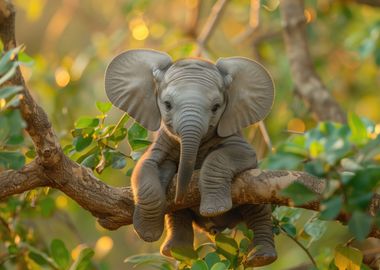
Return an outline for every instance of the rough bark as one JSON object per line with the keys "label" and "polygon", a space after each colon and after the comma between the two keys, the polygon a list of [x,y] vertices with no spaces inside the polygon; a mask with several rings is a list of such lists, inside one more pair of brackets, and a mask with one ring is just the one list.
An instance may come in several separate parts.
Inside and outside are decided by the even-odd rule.
{"label": "rough bark", "polygon": [[[47,186],[58,189],[73,199],[85,209],[92,213],[103,227],[113,230],[125,225],[131,224],[134,207],[131,189],[127,187],[112,187],[95,177],[92,171],[71,160],[64,155],[45,112],[35,101],[30,94],[18,69],[11,83],[24,87],[20,104],[20,109],[27,126],[26,130],[32,139],[37,151],[37,158],[19,171],[11,170],[0,172],[0,200],[3,200],[9,196],[39,187]],[[232,196],[234,204],[261,203],[268,203],[292,206],[291,199],[281,196],[280,191],[293,182],[301,182],[320,195],[325,185],[324,181],[311,176],[303,172],[285,171],[265,171],[256,169],[244,172],[235,177],[232,187]],[[7,50],[16,47],[14,28],[15,10],[8,0],[0,0],[0,36]],[[180,204],[174,204],[175,184],[174,180],[168,190],[167,211],[173,211],[199,205],[200,199],[197,185],[199,172],[195,172],[185,201]],[[372,214],[380,209],[380,196],[376,194],[371,205]],[[317,201],[299,207],[319,211],[319,203]],[[380,232],[379,228],[374,228],[370,235],[380,239]],[[343,213],[337,218],[343,222],[347,221],[347,216]]]}
{"label": "rough bark", "polygon": [[283,30],[283,34],[292,75],[294,81],[296,93],[302,97],[309,106],[317,119],[322,121],[329,120],[339,122],[346,122],[346,116],[342,109],[330,94],[328,90],[316,72],[313,65],[308,45],[306,33],[306,19],[304,15],[304,0],[292,0],[290,1],[280,1],[280,7],[282,18]]}

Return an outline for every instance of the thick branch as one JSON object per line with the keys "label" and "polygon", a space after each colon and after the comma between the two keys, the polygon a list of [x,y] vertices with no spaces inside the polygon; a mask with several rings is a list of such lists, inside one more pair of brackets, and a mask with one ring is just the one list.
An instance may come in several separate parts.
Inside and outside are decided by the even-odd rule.
{"label": "thick branch", "polygon": [[[128,187],[113,187],[108,185],[95,177],[91,170],[77,164],[66,157],[60,167],[49,172],[45,170],[42,175],[45,180],[39,180],[30,174],[31,178],[25,177],[25,169],[18,173],[12,172],[18,178],[16,188],[13,183],[16,177],[8,178],[10,172],[6,171],[0,174],[1,187],[0,200],[7,196],[20,193],[39,186],[49,186],[60,190],[73,199],[85,209],[92,213],[103,227],[113,230],[125,225],[131,224],[134,208],[132,190]],[[317,194],[322,194],[326,182],[303,172],[289,171],[268,171],[257,169],[252,169],[244,172],[235,177],[232,187],[232,197],[234,204],[254,204],[269,203],[279,205],[292,206],[292,200],[281,195],[280,191],[296,181],[302,183]],[[197,185],[200,171],[195,171],[185,201],[180,204],[174,204],[175,184],[174,180],[168,190],[167,207],[167,212],[198,206],[200,202],[200,194]],[[371,205],[371,212],[374,213],[380,209],[380,196],[375,196]],[[316,201],[299,207],[319,211],[320,203]],[[380,229],[374,229],[371,234],[374,237],[380,238]],[[343,222],[347,222],[347,215],[342,214],[337,218]]]}
{"label": "thick branch", "polygon": [[42,172],[42,168],[38,165],[36,161],[33,161],[20,170],[18,171],[14,170],[10,170],[4,171],[0,173],[0,200],[6,197],[14,194],[18,194],[39,187],[45,186],[49,183],[41,178]]}
{"label": "thick branch", "polygon": [[283,33],[292,75],[296,88],[297,93],[309,104],[311,109],[319,120],[330,120],[338,122],[346,122],[346,117],[340,106],[332,97],[320,78],[315,71],[310,54],[306,36],[306,20],[304,14],[304,0],[293,0],[291,1],[280,1],[280,6],[283,24]]}

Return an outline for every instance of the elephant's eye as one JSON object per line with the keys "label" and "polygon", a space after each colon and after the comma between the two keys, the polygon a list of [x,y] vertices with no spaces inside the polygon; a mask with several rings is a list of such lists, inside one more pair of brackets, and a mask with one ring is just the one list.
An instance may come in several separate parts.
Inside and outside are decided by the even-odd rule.
{"label": "elephant's eye", "polygon": [[164,103],[165,107],[166,110],[169,111],[172,109],[172,105],[169,101],[165,101]]}
{"label": "elephant's eye", "polygon": [[220,108],[220,104],[216,104],[214,105],[213,105],[212,109],[211,109],[213,113],[216,113],[219,108]]}

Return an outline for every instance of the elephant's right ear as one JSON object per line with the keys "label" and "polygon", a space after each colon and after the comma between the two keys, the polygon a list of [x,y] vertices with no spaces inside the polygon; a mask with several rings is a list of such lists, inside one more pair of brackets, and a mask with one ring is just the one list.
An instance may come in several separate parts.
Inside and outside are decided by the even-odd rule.
{"label": "elephant's right ear", "polygon": [[126,112],[144,127],[153,131],[157,130],[160,126],[161,117],[157,102],[157,87],[154,74],[158,74],[160,70],[165,70],[172,62],[170,56],[165,53],[152,50],[141,49],[125,51],[115,57],[108,66],[105,75],[105,87],[106,93],[110,101],[117,107]]}

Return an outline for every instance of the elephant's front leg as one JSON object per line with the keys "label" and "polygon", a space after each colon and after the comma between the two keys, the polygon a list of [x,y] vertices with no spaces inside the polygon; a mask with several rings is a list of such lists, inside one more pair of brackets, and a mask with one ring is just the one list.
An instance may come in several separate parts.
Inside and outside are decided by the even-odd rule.
{"label": "elephant's front leg", "polygon": [[133,218],[133,222],[134,228],[141,239],[150,242],[158,240],[162,234],[164,225],[164,214],[166,206],[166,199],[165,188],[160,180],[160,173],[158,167],[158,161],[154,151],[149,151],[143,155],[136,166],[132,175],[131,181],[135,204],[135,208]]}
{"label": "elephant's front leg", "polygon": [[207,156],[201,168],[199,184],[201,196],[200,210],[200,214],[204,216],[217,216],[227,211],[232,208],[231,189],[231,183],[234,176],[239,173],[245,170],[256,167],[256,155],[252,148],[241,137],[233,136],[225,140],[222,145]]}

